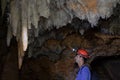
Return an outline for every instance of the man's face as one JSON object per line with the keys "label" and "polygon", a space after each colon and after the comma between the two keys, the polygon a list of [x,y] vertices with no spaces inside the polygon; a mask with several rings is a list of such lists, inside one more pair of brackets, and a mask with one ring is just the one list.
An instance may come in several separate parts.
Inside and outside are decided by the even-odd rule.
{"label": "man's face", "polygon": [[76,55],[75,58],[75,62],[77,63],[81,62],[82,58],[82,56],[80,55]]}

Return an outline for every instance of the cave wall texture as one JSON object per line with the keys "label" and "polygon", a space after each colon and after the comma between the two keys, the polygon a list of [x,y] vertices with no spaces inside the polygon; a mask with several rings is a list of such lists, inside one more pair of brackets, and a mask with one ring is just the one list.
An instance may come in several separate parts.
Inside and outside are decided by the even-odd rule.
{"label": "cave wall texture", "polygon": [[[109,0],[107,1],[101,0],[97,3],[98,0],[94,0],[89,3],[88,4],[89,0],[54,0],[56,1],[50,0],[20,0],[22,1],[16,0],[1,0],[0,19],[0,73],[0,80],[20,80],[18,79],[25,80],[74,80],[76,73],[77,69],[75,67],[74,62],[74,58],[75,54],[72,52],[72,48],[78,49],[79,48],[83,48],[88,51],[90,55],[90,59],[88,60],[88,64],[91,64],[95,59],[100,57],[115,56],[119,56],[120,54],[120,7],[119,0]],[[104,77],[101,77],[101,80],[110,80],[110,78],[105,79]],[[109,70],[111,68],[108,62],[107,66]],[[34,3],[38,2],[37,7]],[[82,13],[78,13],[81,11]],[[81,14],[86,13],[83,15]],[[102,73],[102,68],[101,71]],[[114,76],[112,79],[113,80]]]}
{"label": "cave wall texture", "polygon": [[[106,0],[108,1],[102,0],[53,0],[55,1],[51,0],[20,0],[22,1],[16,0],[4,0],[6,1],[1,1],[2,16],[4,13],[6,9],[7,11],[6,15],[8,16],[7,19],[8,24],[7,35],[7,46],[9,46],[12,36],[12,35],[16,36],[16,37],[18,44],[19,48],[18,46],[19,66],[23,65],[22,64],[22,59],[24,55],[24,50],[25,52],[28,48],[28,44],[29,46],[32,42],[34,45],[34,37],[36,37],[38,38],[39,46],[44,43],[45,40],[49,38],[48,37],[45,37],[44,32],[48,31],[49,33],[53,28],[59,29],[59,28],[68,24],[72,24],[72,27],[76,28],[82,34],[84,34],[84,31],[90,28],[93,28],[97,26],[101,27],[100,28],[102,32],[113,34],[119,34],[119,20],[116,20],[120,18],[118,18],[113,21],[108,21],[112,24],[110,25],[104,25],[99,26],[99,20],[100,18],[103,19],[108,19],[111,15],[115,16],[113,15],[114,10],[118,11],[120,11],[113,8],[116,8],[118,6],[120,1],[118,0]],[[81,20],[85,20],[86,23],[82,25],[83,24],[80,24],[85,22]],[[53,37],[55,36],[51,34],[49,37]],[[32,52],[30,49],[27,51]],[[75,18],[77,17],[78,19],[76,20]],[[54,31],[53,34],[55,34]]]}

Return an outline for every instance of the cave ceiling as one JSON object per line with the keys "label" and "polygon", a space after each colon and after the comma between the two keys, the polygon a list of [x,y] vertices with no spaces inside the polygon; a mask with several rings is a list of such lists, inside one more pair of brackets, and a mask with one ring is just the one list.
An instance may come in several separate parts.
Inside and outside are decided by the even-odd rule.
{"label": "cave ceiling", "polygon": [[[19,56],[24,56],[24,51],[28,51],[29,57],[33,56],[37,56],[38,54],[47,53],[44,55],[48,55],[48,53],[51,53],[51,57],[55,55],[57,60],[57,54],[60,54],[64,49],[76,47],[80,47],[89,49],[94,49],[91,51],[91,50],[89,51],[95,53],[91,55],[97,56],[102,55],[107,52],[106,56],[118,53],[119,54],[120,48],[119,44],[120,44],[120,14],[120,0],[1,0],[2,17],[4,17],[4,15],[7,15],[7,23],[8,27],[7,34],[7,44],[9,47],[11,39],[13,35],[15,36],[18,43],[19,51],[18,49]],[[102,48],[104,50],[105,47],[105,52],[102,52]],[[111,54],[111,50],[116,51],[112,53]],[[96,55],[97,51],[101,52]],[[106,48],[110,48],[108,49],[106,51]]]}

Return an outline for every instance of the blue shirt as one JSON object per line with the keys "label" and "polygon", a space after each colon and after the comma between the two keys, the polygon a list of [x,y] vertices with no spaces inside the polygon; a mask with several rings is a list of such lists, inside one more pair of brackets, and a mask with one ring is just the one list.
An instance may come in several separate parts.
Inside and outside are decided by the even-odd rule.
{"label": "blue shirt", "polygon": [[90,80],[91,78],[91,73],[89,67],[87,65],[83,65],[79,70],[75,80]]}

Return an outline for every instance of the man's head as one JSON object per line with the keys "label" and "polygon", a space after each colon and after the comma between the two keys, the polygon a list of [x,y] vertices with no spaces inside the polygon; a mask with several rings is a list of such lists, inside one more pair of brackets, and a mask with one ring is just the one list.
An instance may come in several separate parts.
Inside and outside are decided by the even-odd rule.
{"label": "man's head", "polygon": [[77,54],[75,58],[76,63],[80,64],[80,65],[85,63],[87,58],[89,58],[89,55],[87,51],[83,49],[78,49]]}
{"label": "man's head", "polygon": [[78,55],[80,55],[85,58],[89,58],[89,55],[87,51],[83,49],[78,49],[77,54]]}

